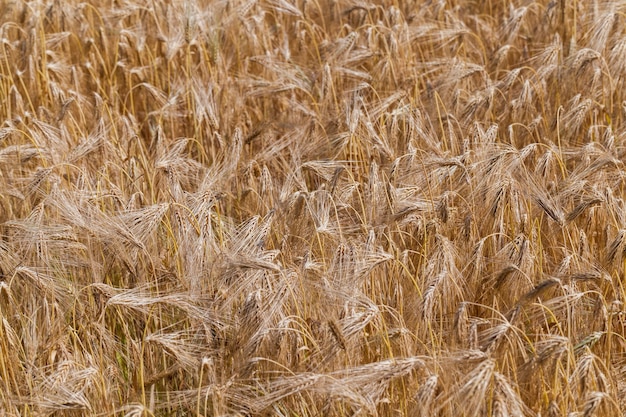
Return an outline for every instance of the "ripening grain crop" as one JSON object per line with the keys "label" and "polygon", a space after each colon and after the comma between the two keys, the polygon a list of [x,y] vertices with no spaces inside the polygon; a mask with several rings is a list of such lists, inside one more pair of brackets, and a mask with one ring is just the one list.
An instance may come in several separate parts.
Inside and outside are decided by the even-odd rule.
{"label": "ripening grain crop", "polygon": [[0,414],[9,416],[282,416],[565,417],[620,416],[626,412],[626,4],[620,1],[322,0],[5,0],[0,6]]}

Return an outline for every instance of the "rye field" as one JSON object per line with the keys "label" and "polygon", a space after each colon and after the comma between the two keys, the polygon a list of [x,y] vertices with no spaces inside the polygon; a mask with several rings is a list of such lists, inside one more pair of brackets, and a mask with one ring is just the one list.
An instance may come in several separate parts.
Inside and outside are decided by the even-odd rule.
{"label": "rye field", "polygon": [[246,416],[587,417],[620,416],[626,412],[626,2],[615,0],[173,0],[5,0],[0,3],[0,413],[4,416]]}

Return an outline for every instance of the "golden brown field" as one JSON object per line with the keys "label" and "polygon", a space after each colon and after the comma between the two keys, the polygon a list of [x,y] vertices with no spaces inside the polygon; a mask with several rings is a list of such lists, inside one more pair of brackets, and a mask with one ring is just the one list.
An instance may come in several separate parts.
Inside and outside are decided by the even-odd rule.
{"label": "golden brown field", "polygon": [[0,8],[0,414],[8,416],[535,416],[564,417],[619,416],[626,411],[626,170],[626,3],[619,1],[379,0],[138,0],[4,0]]}

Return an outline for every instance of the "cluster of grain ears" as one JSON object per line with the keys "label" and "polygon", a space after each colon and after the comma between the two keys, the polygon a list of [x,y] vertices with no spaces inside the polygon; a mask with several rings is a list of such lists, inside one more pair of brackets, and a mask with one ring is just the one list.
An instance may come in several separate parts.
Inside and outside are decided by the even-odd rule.
{"label": "cluster of grain ears", "polygon": [[375,0],[6,0],[0,2],[0,414],[8,416],[535,416],[564,417],[621,416],[626,410],[626,3],[616,0]]}

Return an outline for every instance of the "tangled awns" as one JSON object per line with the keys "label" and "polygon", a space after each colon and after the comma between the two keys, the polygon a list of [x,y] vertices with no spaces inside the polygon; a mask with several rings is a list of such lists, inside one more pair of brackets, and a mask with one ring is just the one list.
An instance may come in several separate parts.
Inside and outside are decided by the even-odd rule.
{"label": "tangled awns", "polygon": [[626,412],[626,2],[614,0],[148,0],[5,0],[0,2],[0,413],[4,416],[468,416],[617,417]]}

